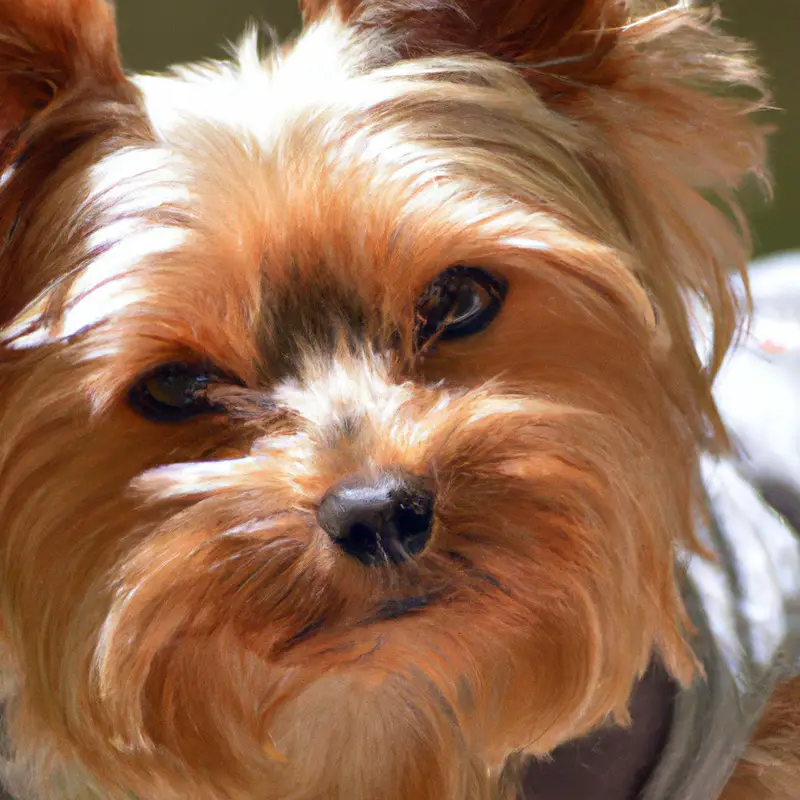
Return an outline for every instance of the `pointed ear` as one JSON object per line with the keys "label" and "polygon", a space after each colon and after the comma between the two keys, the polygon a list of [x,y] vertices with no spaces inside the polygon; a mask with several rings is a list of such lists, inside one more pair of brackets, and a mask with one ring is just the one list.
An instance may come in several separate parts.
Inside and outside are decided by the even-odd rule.
{"label": "pointed ear", "polygon": [[327,13],[337,13],[343,20],[360,29],[382,30],[394,40],[397,55],[401,58],[479,53],[535,70],[537,88],[544,96],[550,91],[568,91],[573,82],[597,84],[611,82],[615,68],[613,56],[618,38],[629,17],[629,0],[301,0],[301,8],[306,25],[315,22]]}
{"label": "pointed ear", "polygon": [[13,151],[19,134],[33,117],[63,93],[90,82],[96,85],[110,86],[125,83],[118,56],[113,8],[106,0],[0,0],[0,163]]}

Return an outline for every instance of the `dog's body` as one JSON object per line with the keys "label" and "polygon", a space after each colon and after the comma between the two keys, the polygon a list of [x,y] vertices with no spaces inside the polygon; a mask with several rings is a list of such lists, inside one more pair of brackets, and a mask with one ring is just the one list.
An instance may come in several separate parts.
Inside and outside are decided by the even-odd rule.
{"label": "dog's body", "polygon": [[[112,14],[103,0],[0,0],[0,226],[0,603],[11,787],[20,800],[334,800],[483,800],[516,794],[521,781],[540,799],[573,800],[528,765],[625,721],[652,664],[671,687],[661,719],[667,737],[608,796],[642,791],[645,800],[792,800],[800,775],[800,684],[793,682],[791,625],[795,539],[757,496],[758,481],[733,461],[712,385],[734,338],[743,304],[729,274],[745,271],[749,242],[733,194],[750,175],[764,178],[760,79],[747,51],[698,10],[622,0],[306,0],[304,34],[264,58],[251,35],[234,61],[130,79],[119,67]],[[789,575],[753,593],[740,573],[742,538]],[[747,496],[759,524],[749,531],[724,509]],[[727,488],[707,508],[715,472]]]}

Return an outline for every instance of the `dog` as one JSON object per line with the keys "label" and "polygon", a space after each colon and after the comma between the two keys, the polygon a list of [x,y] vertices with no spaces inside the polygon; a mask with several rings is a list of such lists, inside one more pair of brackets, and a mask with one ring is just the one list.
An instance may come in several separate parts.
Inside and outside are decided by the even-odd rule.
{"label": "dog", "polygon": [[251,30],[229,60],[177,68],[165,75],[127,75],[120,66],[112,8],[103,0],[0,0],[0,580],[5,786],[17,800],[492,800],[526,795],[543,800],[792,800],[800,777],[800,694],[791,621],[800,575],[795,534],[740,466],[713,386],[747,311],[747,294],[730,276],[745,273],[751,245],[736,193],[767,180],[762,76],[747,46],[725,33],[708,9],[630,0],[304,0],[304,29],[292,42],[263,49]]}

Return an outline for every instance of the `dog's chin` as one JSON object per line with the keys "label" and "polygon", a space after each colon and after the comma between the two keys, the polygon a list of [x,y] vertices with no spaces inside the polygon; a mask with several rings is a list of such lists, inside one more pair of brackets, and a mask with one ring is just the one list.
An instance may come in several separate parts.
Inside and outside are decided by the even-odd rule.
{"label": "dog's chin", "polygon": [[[429,652],[429,665],[400,631],[395,643],[392,630],[358,631],[314,645],[297,645],[305,652],[267,660],[230,629],[193,639],[188,637],[157,653],[146,667],[147,675],[128,674],[135,683],[117,684],[114,700],[114,752],[96,752],[97,761],[83,757],[109,784],[142,796],[153,789],[153,774],[165,783],[161,793],[170,797],[255,797],[271,799],[345,797],[361,800],[377,797],[405,800],[448,797],[488,797],[489,765],[476,757],[475,729],[448,680],[447,654]],[[107,671],[119,669],[125,658],[122,653],[111,653]]]}
{"label": "dog's chin", "polygon": [[[429,675],[409,664],[392,672],[351,672],[320,679],[275,715],[273,733],[276,743],[292,765],[292,782],[300,775],[306,783],[303,796],[337,796],[402,798],[406,799],[443,797],[488,798],[492,767],[477,757],[473,731],[462,713]],[[314,729],[323,733],[320,737],[309,736]],[[286,794],[297,787],[292,783]]]}
{"label": "dog's chin", "polygon": [[456,612],[412,616],[353,627],[335,634],[303,637],[266,657],[264,641],[276,641],[285,631],[267,629],[245,639],[230,627],[194,637],[186,634],[155,650],[149,662],[139,661],[138,642],[131,649],[121,638],[113,642],[103,674],[112,689],[103,702],[107,726],[91,725],[90,731],[106,730],[107,739],[88,744],[81,759],[110,784],[146,797],[156,774],[176,797],[256,797],[273,800],[343,797],[353,800],[438,800],[443,797],[490,799],[499,784],[497,778],[510,754],[521,751],[541,755],[599,725],[611,708],[623,711],[643,653],[611,651],[612,640],[601,642],[584,638],[598,619],[541,620],[538,629],[515,627],[512,619],[473,619],[464,607]]}
{"label": "dog's chin", "polygon": [[411,626],[406,631],[381,630],[358,632],[315,648],[304,647],[303,656],[270,663],[244,646],[231,631],[220,631],[212,637],[177,643],[154,658],[137,697],[135,684],[116,690],[116,730],[112,733],[113,751],[82,752],[82,760],[110,785],[143,796],[153,789],[153,775],[158,775],[164,797],[256,797],[272,800],[342,797],[358,800],[379,797],[389,800],[432,800],[445,797],[490,798],[511,742],[487,741],[488,725],[499,725],[500,720],[487,717],[487,695],[499,699],[497,692],[481,682],[496,679],[513,682],[512,675],[484,669],[480,680],[453,672],[455,659],[465,662],[464,654],[425,641],[425,631]]}

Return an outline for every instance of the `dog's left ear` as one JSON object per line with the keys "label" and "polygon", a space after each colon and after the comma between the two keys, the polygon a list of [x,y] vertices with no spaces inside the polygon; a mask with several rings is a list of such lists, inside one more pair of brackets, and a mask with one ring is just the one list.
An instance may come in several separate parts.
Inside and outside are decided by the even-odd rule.
{"label": "dog's left ear", "polygon": [[535,83],[540,95],[569,94],[578,85],[613,83],[620,66],[616,46],[620,33],[629,17],[629,0],[299,0],[306,24],[314,23],[327,13],[337,14],[345,21],[361,30],[379,29],[392,35],[397,56],[403,58],[480,53],[535,71]]}
{"label": "dog's left ear", "polygon": [[118,56],[113,8],[106,0],[0,0],[0,159],[13,151],[19,134],[36,115],[66,91],[90,84],[96,87],[122,86],[126,83]]}

